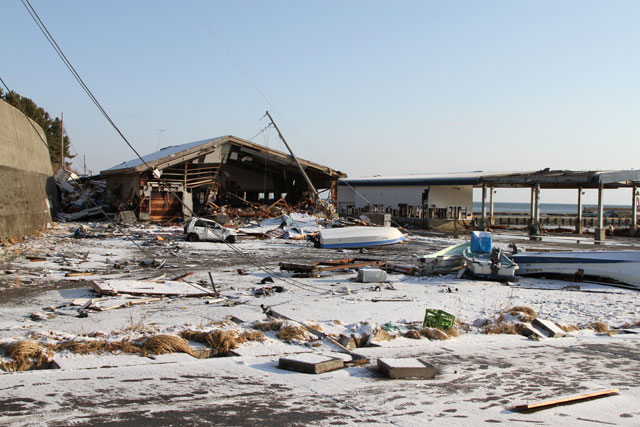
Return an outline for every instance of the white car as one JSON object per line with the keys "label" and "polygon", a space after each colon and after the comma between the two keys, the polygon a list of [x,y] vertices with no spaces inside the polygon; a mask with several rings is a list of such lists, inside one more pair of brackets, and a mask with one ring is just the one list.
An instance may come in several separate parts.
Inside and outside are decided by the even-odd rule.
{"label": "white car", "polygon": [[226,228],[214,221],[208,219],[192,217],[184,226],[184,233],[186,236],[186,240],[193,242],[202,240],[207,241],[216,241],[234,243],[236,239],[236,233],[234,230]]}

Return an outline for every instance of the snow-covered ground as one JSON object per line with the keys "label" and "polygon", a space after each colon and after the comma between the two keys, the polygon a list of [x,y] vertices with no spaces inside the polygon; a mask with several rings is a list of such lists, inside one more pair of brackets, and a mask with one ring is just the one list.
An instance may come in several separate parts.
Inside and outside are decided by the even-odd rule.
{"label": "snow-covered ground", "polygon": [[[398,337],[352,351],[369,359],[369,363],[317,375],[278,370],[278,357],[308,352],[351,359],[326,340],[283,342],[274,331],[265,332],[266,341],[250,341],[233,350],[238,356],[197,359],[182,352],[148,357],[122,354],[81,355],[63,351],[53,356],[60,368],[12,373],[0,372],[0,424],[25,425],[97,424],[102,423],[247,425],[260,424],[309,425],[323,424],[476,425],[482,423],[564,425],[636,425],[640,424],[640,337],[634,333],[600,334],[589,328],[596,322],[639,333],[640,305],[639,292],[597,284],[523,278],[514,284],[457,279],[456,275],[420,277],[391,273],[385,283],[356,283],[354,271],[323,274],[319,277],[301,278],[279,271],[279,262],[307,262],[345,258],[370,258],[411,265],[417,256],[459,241],[446,236],[413,236],[408,243],[363,252],[317,249],[303,240],[242,240],[231,246],[222,243],[184,242],[179,227],[135,226],[124,231],[138,246],[121,233],[97,224],[88,229],[93,238],[74,239],[72,235],[78,224],[56,224],[46,234],[0,250],[0,342],[33,339],[44,344],[73,339],[141,340],[155,334],[177,334],[186,330],[209,331],[219,329],[249,331],[254,322],[267,320],[260,305],[331,335],[357,335],[383,328]],[[78,308],[89,299],[98,299],[89,282],[120,279],[155,281],[169,280],[191,272],[183,281],[210,288],[210,273],[222,297],[169,298],[103,311],[87,310],[88,317],[78,317]],[[540,318],[580,328],[563,338],[534,340],[518,335],[487,335],[482,328],[516,306],[532,308]],[[435,380],[388,380],[376,371],[377,358],[419,357],[439,369]],[[441,309],[457,317],[459,336],[443,341],[405,338],[404,332],[420,328],[426,309]],[[620,389],[617,395],[526,414],[510,411],[512,406],[615,388]],[[588,246],[588,239],[554,238],[535,243],[539,247]],[[525,247],[529,242],[521,235],[500,234],[493,239],[502,247],[513,241]],[[285,291],[257,297],[255,290],[280,285]],[[119,295],[98,302],[106,306],[133,300]],[[611,240],[615,248],[629,243]],[[45,261],[29,261],[33,257],[45,257]],[[260,283],[268,276],[275,282]]]}

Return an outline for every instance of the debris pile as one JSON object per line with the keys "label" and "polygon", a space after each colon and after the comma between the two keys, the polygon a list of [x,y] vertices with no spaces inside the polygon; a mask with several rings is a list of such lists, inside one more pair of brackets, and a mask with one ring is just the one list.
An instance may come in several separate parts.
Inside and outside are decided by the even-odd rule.
{"label": "debris pile", "polygon": [[101,179],[97,176],[91,176],[79,177],[74,173],[61,168],[56,173],[54,178],[60,191],[61,205],[61,211],[58,215],[57,220],[61,222],[65,222],[89,219],[95,217],[103,217],[104,202],[104,198],[106,187],[106,180]]}

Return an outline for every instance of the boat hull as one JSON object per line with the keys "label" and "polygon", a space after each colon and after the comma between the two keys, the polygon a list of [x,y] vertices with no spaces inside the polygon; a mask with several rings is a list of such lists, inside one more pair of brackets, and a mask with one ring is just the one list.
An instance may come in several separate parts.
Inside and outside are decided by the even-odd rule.
{"label": "boat hull", "polygon": [[517,275],[536,275],[553,274],[571,276],[580,276],[611,280],[628,284],[640,288],[640,251],[607,251],[605,252],[535,252],[518,254],[511,257],[520,266]]}
{"label": "boat hull", "polygon": [[421,256],[418,257],[420,273],[424,275],[433,274],[443,274],[453,272],[459,270],[465,266],[465,260],[462,254],[465,249],[469,248],[469,241],[445,248],[435,253]]}
{"label": "boat hull", "polygon": [[387,245],[405,241],[407,237],[396,228],[392,227],[346,227],[344,228],[324,229],[319,232],[318,241],[320,248],[361,248]]}

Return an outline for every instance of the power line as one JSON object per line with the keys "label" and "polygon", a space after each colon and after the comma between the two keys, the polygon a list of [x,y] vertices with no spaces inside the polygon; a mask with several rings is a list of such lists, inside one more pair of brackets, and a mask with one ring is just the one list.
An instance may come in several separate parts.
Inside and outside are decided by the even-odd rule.
{"label": "power line", "polygon": [[33,7],[28,0],[21,0],[30,15],[47,40],[54,49],[62,61],[69,70],[85,92],[103,115],[124,141],[144,164],[150,169],[152,169],[135,149],[113,121],[108,114],[77,72],[71,63],[64,54],[62,50],[57,43],[46,27]]}
{"label": "power line", "polygon": [[189,4],[212,37],[216,40],[223,50],[248,81],[265,101],[282,119],[293,131],[304,144],[324,163],[326,162],[313,148],[312,146],[308,144],[279,110],[271,101],[255,82],[248,73],[225,45],[221,39],[204,18],[200,12],[190,0],[184,0]]}
{"label": "power line", "polygon": [[[60,58],[89,97],[106,119],[147,168],[147,170],[152,170],[152,168],[135,149],[124,135],[112,120],[72,65],[63,52],[40,18],[35,10],[28,0],[21,0],[23,4],[47,40],[54,49]],[[305,287],[312,292],[319,292],[308,288],[322,289],[310,285],[302,284],[290,279],[284,277],[280,274],[274,273],[270,273],[278,277],[286,283],[288,282],[304,289]],[[250,261],[254,265],[266,272],[270,272],[268,268],[258,265],[252,258],[230,243],[225,241],[226,244],[239,254]],[[196,216],[192,208],[186,205],[171,187],[166,187],[178,202],[194,216]],[[267,101],[273,106],[259,89],[258,87],[254,85]],[[101,211],[109,221],[110,219],[100,206]],[[239,64],[234,60],[238,67],[242,69]],[[142,250],[132,239],[131,241]],[[250,79],[247,73],[243,71],[247,77]],[[216,38],[215,33],[210,30]],[[231,56],[228,50],[227,53]]]}

